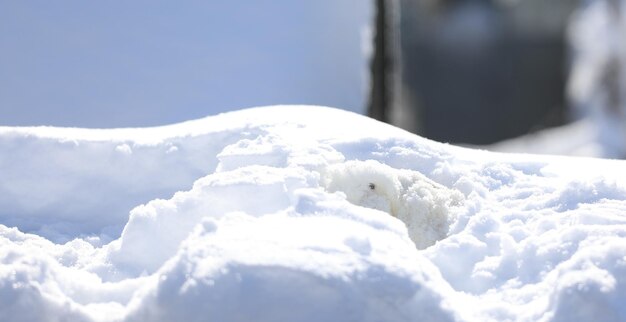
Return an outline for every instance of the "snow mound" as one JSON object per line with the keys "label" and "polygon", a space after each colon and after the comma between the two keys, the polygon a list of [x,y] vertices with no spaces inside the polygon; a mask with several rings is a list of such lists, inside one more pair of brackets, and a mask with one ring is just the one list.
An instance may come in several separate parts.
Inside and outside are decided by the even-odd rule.
{"label": "snow mound", "polygon": [[625,320],[626,280],[626,171],[624,161],[503,154],[461,148],[429,141],[388,125],[342,110],[307,106],[278,106],[245,110],[158,128],[104,130],[0,127],[0,255],[0,321],[416,321],[560,321]]}

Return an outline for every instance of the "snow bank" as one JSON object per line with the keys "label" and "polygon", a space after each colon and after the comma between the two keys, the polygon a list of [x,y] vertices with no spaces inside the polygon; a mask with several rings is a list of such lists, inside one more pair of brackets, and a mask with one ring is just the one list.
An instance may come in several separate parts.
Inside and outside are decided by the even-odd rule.
{"label": "snow bank", "polygon": [[64,320],[91,321],[471,321],[500,320],[533,321],[597,320],[618,321],[626,318],[626,195],[626,167],[618,161],[498,154],[435,143],[353,113],[321,107],[277,106],[245,110],[160,128],[101,130],[53,128],[0,128],[0,321]]}

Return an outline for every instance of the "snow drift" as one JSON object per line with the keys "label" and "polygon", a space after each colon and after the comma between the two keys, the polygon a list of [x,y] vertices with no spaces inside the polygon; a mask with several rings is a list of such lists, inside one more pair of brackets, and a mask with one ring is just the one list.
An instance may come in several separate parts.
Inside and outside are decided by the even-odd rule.
{"label": "snow drift", "polygon": [[617,321],[626,319],[626,192],[626,163],[619,161],[489,153],[433,142],[353,113],[323,107],[279,106],[245,110],[159,128],[100,130],[61,128],[0,128],[0,321],[416,321],[549,321],[592,320]]}

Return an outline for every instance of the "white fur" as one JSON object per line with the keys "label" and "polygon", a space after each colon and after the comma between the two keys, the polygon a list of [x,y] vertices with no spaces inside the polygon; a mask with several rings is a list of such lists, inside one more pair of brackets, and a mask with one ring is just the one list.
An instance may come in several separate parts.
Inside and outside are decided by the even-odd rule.
{"label": "white fur", "polygon": [[393,168],[373,160],[365,161],[350,161],[328,167],[323,176],[323,183],[330,192],[340,191],[346,194],[348,201],[357,205],[377,209],[388,213],[404,222],[407,226],[409,235],[419,249],[425,248],[446,237],[453,214],[453,208],[459,205],[463,200],[463,195],[458,191],[450,189],[431,180],[419,172],[415,171]]}

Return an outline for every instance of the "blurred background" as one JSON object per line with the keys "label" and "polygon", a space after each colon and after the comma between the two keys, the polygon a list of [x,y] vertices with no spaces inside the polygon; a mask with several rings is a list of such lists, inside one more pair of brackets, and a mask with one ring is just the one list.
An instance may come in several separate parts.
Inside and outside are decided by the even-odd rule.
{"label": "blurred background", "polygon": [[298,2],[284,0],[256,1],[252,4],[222,0],[174,2],[139,0],[130,2],[112,1],[104,2],[69,0],[61,2],[35,1],[0,1],[0,126],[52,125],[102,128],[151,126],[174,123],[247,107],[280,104],[308,104],[332,106],[368,115],[434,140],[484,148],[496,151],[541,153],[616,158],[626,158],[626,0],[325,0]]}
{"label": "blurred background", "polygon": [[362,0],[327,0],[305,1],[273,0],[241,1],[215,0],[193,0],[178,2],[161,0],[103,1],[68,0],[58,1],[35,0],[31,1],[0,1],[0,125],[45,125],[91,127],[133,127],[169,124],[248,107],[278,104],[313,104],[334,106],[362,113],[367,100],[368,61],[363,48],[374,5]]}
{"label": "blurred background", "polygon": [[616,158],[626,158],[626,0],[425,0],[421,1],[401,0],[393,1],[377,0],[378,33],[387,36],[376,38],[379,70],[386,70],[384,77],[374,78],[373,96],[369,109],[371,115],[434,140],[481,147],[497,151],[541,153]]}

